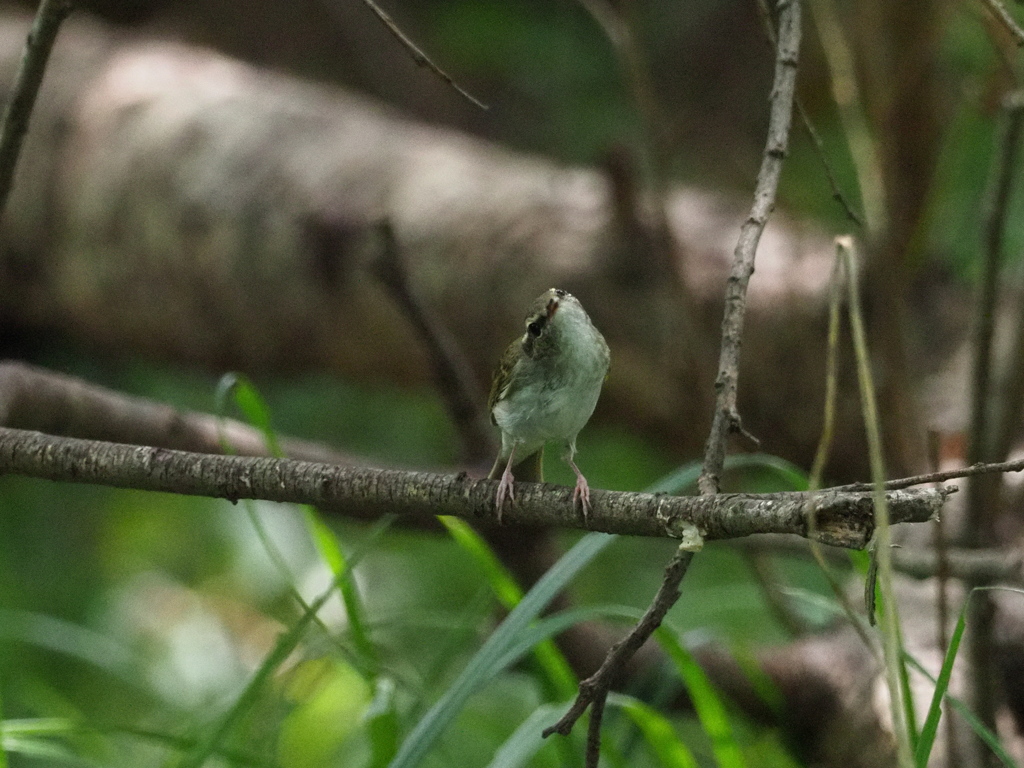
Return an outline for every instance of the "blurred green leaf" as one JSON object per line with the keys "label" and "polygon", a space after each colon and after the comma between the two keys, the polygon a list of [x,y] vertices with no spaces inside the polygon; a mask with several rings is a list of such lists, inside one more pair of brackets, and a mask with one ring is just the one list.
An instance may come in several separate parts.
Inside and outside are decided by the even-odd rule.
{"label": "blurred green leaf", "polygon": [[[976,587],[970,591],[962,607],[948,645],[938,677],[935,681],[935,690],[920,734],[915,753],[915,763],[918,768],[926,768],[934,743],[941,717],[941,704],[944,698],[952,702],[952,698],[947,695],[953,667],[961,644],[967,621],[967,615],[971,599],[978,591],[1002,590],[1024,595],[1024,590],[998,586],[996,587]],[[1015,763],[1000,743],[998,737],[990,732],[972,712],[968,722],[1005,765],[1017,768]],[[931,677],[917,661],[904,652],[905,660],[930,678]]]}
{"label": "blurred green leaf", "polygon": [[[484,539],[465,520],[442,515],[439,519],[455,540],[480,566],[494,594],[505,609],[511,610],[522,600],[523,594],[511,573],[507,570]],[[545,677],[555,698],[564,698],[572,695],[576,689],[578,681],[565,657],[550,638],[538,638],[531,646],[537,662]]]}
{"label": "blurred green leaf", "polygon": [[682,741],[669,720],[654,708],[635,698],[621,694],[611,693],[608,697],[607,703],[621,708],[638,727],[646,742],[661,764],[667,768],[699,768],[698,762]]}
{"label": "blurred green leaf", "polygon": [[593,533],[585,536],[543,575],[472,657],[462,672],[407,736],[391,764],[391,768],[411,768],[419,763],[464,705],[469,697],[501,671],[499,664],[514,641],[540,614],[548,604],[589,561],[616,539],[613,535]]}
{"label": "blurred green leaf", "polygon": [[555,704],[546,704],[535,709],[527,719],[522,722],[497,750],[487,768],[521,768],[527,764],[547,742],[542,738],[541,731],[557,719],[562,711],[569,706],[569,702]]}
{"label": "blurred green leaf", "polygon": [[704,672],[671,631],[662,626],[655,631],[654,635],[675,666],[687,689],[702,727],[711,741],[713,752],[720,768],[745,768],[745,760],[730,723],[723,703]]}

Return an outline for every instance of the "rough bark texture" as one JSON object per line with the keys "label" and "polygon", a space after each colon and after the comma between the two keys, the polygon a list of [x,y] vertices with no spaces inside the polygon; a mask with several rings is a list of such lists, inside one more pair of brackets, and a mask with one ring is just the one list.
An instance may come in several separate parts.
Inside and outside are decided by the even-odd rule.
{"label": "rough bark texture", "polygon": [[[37,432],[0,428],[0,471],[61,481],[94,483],[129,488],[225,498],[234,501],[245,498],[320,505],[356,518],[377,518],[385,514],[420,516],[453,515],[481,522],[496,522],[495,481],[472,479],[466,476],[340,466],[286,459],[198,454],[153,447],[118,444],[52,436]],[[708,498],[594,490],[587,529],[632,535],[679,537],[694,525],[707,540],[724,539],[763,533],[789,533],[807,537],[813,515],[816,538],[827,544],[856,548],[864,547],[871,537],[875,520],[870,493],[723,494]],[[516,483],[516,501],[504,516],[508,524],[584,527],[571,501],[571,488],[532,483]],[[894,522],[924,522],[936,515],[950,491],[938,489],[891,491],[888,495]]]}

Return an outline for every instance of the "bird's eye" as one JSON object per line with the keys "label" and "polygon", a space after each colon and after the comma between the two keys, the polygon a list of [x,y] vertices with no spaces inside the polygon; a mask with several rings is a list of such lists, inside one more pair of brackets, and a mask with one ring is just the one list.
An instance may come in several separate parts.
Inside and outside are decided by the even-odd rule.
{"label": "bird's eye", "polygon": [[564,297],[566,295],[566,291],[565,291],[561,289],[556,289],[555,291],[556,295],[560,298]]}
{"label": "bird's eye", "polygon": [[531,321],[527,326],[527,330],[529,334],[535,337],[539,337],[541,333],[542,329],[542,324],[538,321]]}

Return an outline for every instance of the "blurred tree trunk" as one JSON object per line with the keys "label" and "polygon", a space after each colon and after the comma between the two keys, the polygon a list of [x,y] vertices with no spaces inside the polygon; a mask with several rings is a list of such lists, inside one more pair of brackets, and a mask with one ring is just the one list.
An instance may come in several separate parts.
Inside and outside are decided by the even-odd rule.
{"label": "blurred tree trunk", "polygon": [[[368,100],[262,71],[195,48],[126,39],[89,24],[69,25],[54,53],[3,228],[0,297],[5,325],[55,333],[112,353],[145,354],[224,370],[329,371],[342,377],[423,385],[430,374],[416,338],[369,269],[380,249],[375,226],[386,218],[395,229],[413,289],[457,338],[481,381],[520,326],[523,310],[537,293],[555,284],[577,292],[614,349],[612,372],[598,414],[664,440],[681,456],[698,455],[709,416],[710,376],[703,371],[721,320],[720,293],[744,207],[701,190],[676,187],[668,196],[673,276],[660,273],[635,231],[650,202],[639,196],[631,223],[615,210],[614,176],[519,155],[451,131],[417,125]],[[764,440],[763,449],[807,464],[820,429],[826,284],[833,250],[824,236],[780,215],[763,238],[751,292],[740,405],[747,426]],[[844,387],[833,473],[838,477],[865,476],[857,394]],[[0,81],[8,82],[26,30],[21,19],[0,21]],[[956,328],[944,328],[942,350],[929,349],[929,364],[938,367],[954,350]],[[676,282],[683,281],[694,306],[682,308]],[[952,294],[938,304],[949,310],[963,299]],[[934,317],[915,319],[938,334]]]}

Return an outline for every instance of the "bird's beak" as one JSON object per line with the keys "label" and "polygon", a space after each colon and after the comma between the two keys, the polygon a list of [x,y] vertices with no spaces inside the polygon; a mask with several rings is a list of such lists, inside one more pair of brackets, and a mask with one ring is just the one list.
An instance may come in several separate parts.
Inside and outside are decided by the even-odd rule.
{"label": "bird's beak", "polygon": [[559,304],[558,300],[554,298],[549,300],[546,309],[547,319],[550,320],[552,319],[557,311]]}

